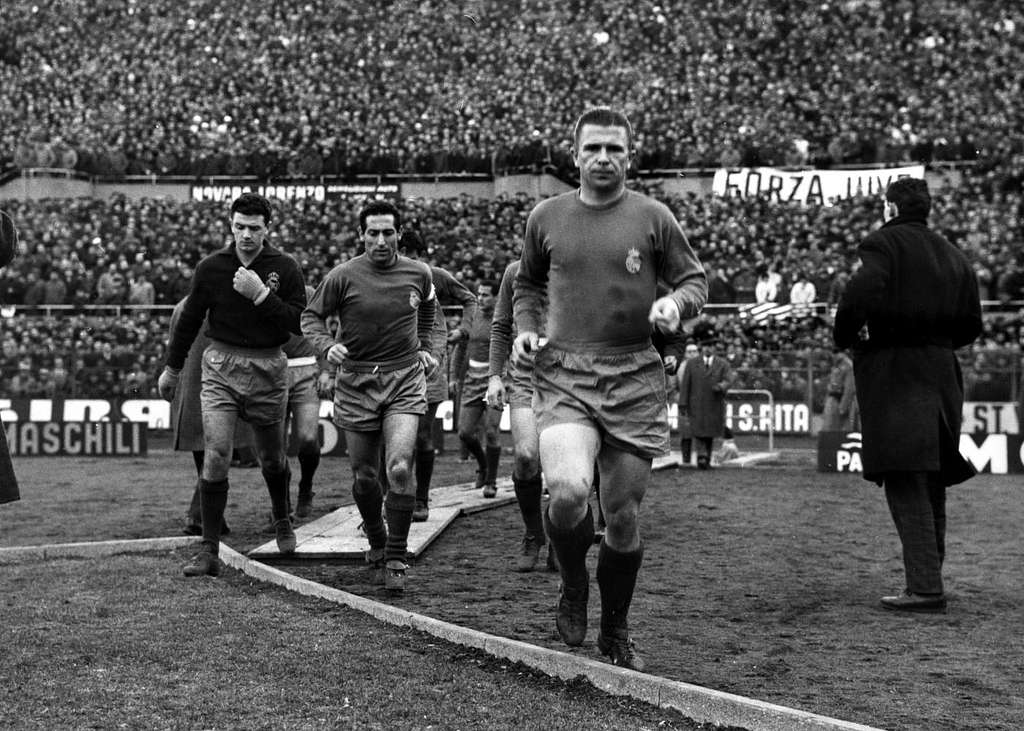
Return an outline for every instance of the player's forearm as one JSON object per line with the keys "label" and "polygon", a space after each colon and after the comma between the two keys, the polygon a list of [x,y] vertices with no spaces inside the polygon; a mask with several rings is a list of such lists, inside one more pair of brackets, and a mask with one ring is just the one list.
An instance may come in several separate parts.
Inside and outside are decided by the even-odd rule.
{"label": "player's forearm", "polygon": [[511,336],[512,330],[511,319],[507,317],[499,319],[496,312],[492,322],[489,349],[489,376],[501,376],[504,372],[511,345]]}
{"label": "player's forearm", "polygon": [[429,352],[433,353],[433,327],[437,305],[436,297],[420,302],[417,313],[417,328],[420,345],[420,349]]}
{"label": "player's forearm", "polygon": [[325,319],[316,311],[307,308],[300,315],[301,332],[315,348],[318,359],[325,360],[327,351],[336,343],[335,338],[328,330]]}

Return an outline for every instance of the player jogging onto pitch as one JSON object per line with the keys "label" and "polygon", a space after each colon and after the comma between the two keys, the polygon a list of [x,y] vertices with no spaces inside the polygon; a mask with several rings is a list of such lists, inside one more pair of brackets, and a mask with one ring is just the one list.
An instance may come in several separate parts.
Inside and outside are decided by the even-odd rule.
{"label": "player jogging onto pitch", "polygon": [[[365,252],[333,268],[323,280],[301,318],[303,332],[326,361],[337,366],[334,400],[334,421],[344,432],[354,478],[353,493],[370,547],[366,559],[376,569],[382,569],[385,589],[395,593],[405,588],[407,540],[415,503],[415,486],[412,476],[412,461],[419,419],[426,409],[426,374],[438,365],[431,351],[436,298],[429,266],[398,254],[401,220],[399,210],[388,201],[372,201],[359,213],[359,226]],[[382,443],[384,448],[384,466],[390,486],[385,499],[379,477]],[[339,319],[337,341],[325,322],[334,315]]]}
{"label": "player jogging onto pitch", "polygon": [[228,492],[228,475],[236,422],[241,417],[253,428],[260,467],[270,495],[279,551],[286,554],[295,551],[295,535],[288,514],[288,467],[285,455],[283,427],[287,392],[286,357],[281,348],[291,334],[299,332],[299,317],[306,303],[302,271],[293,258],[265,243],[272,214],[270,202],[259,194],[243,193],[230,207],[232,243],[199,261],[186,302],[170,340],[166,364],[157,384],[161,397],[172,401],[182,368],[191,345],[206,317],[210,344],[203,353],[201,400],[205,450],[200,492],[200,510],[202,518],[202,549],[183,570],[187,576],[220,574],[219,538]]}
{"label": "player jogging onto pitch", "polygon": [[[625,187],[626,172],[635,153],[632,128],[624,115],[606,107],[586,111],[574,126],[572,155],[580,173],[580,189],[541,201],[529,215],[514,299],[516,335],[512,357],[534,363],[534,408],[537,414],[541,465],[551,498],[544,518],[547,535],[557,556],[562,582],[555,624],[565,644],[580,645],[586,637],[589,575],[585,559],[595,531],[588,501],[596,458],[601,476],[601,500],[608,525],[599,549],[596,575],[601,597],[601,615],[597,646],[613,663],[639,670],[644,666],[629,634],[628,614],[644,552],[636,518],[651,476],[652,458],[667,451],[668,437],[665,370],[651,339],[652,325],[664,331],[677,331],[682,320],[697,316],[706,301],[707,285],[702,267],[671,211],[665,205]],[[541,348],[539,332],[545,304],[548,342]],[[667,286],[669,295],[657,297],[658,281]]]}

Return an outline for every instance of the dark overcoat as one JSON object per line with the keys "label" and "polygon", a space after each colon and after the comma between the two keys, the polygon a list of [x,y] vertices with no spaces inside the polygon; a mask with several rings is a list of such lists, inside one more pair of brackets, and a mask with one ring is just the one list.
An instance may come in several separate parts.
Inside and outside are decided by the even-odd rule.
{"label": "dark overcoat", "polygon": [[[211,341],[205,334],[205,322],[192,344],[182,369],[170,410],[170,421],[173,434],[173,449],[177,451],[204,451],[204,434],[200,400],[201,386],[202,354]],[[253,447],[255,442],[251,427],[239,419],[236,423],[234,448]],[[173,333],[184,306],[185,298],[176,303],[170,319],[169,332]]]}
{"label": "dark overcoat", "polygon": [[703,357],[697,357],[687,360],[680,383],[679,396],[679,411],[689,416],[690,430],[694,438],[711,438],[723,436],[725,427],[725,398],[734,378],[730,363],[725,359],[714,355],[709,369],[706,365]]}
{"label": "dark overcoat", "polygon": [[881,483],[886,472],[919,471],[938,473],[943,484],[952,485],[968,479],[976,471],[958,452],[963,400],[963,379],[954,350],[970,343],[981,333],[982,322],[977,280],[964,254],[941,236],[927,228],[925,219],[899,216],[868,236],[857,249],[863,266],[853,275],[838,305],[834,326],[836,346],[853,350],[855,380],[862,425],[864,479]]}

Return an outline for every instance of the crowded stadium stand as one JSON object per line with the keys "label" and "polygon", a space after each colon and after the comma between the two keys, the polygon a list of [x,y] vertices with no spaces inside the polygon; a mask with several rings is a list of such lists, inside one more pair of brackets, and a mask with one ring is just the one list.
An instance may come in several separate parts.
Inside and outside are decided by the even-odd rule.
{"label": "crowded stadium stand", "polygon": [[[675,213],[709,272],[710,303],[706,313],[746,389],[769,389],[778,400],[803,401],[819,413],[831,359],[830,313],[856,263],[855,245],[880,222],[877,196],[855,195],[820,205],[716,194],[703,184],[715,170],[769,166],[826,170],[924,164],[936,192],[931,224],[966,252],[975,267],[986,312],[985,334],[961,356],[970,400],[1019,400],[1024,312],[1024,122],[1018,101],[1024,81],[1024,9],[1016,2],[945,0],[745,2],[393,2],[285,0],[252,10],[221,0],[46,2],[0,4],[0,200],[19,224],[22,251],[0,275],[0,393],[7,397],[155,397],[170,307],[187,292],[195,262],[227,240],[224,196],[188,194],[198,185],[310,184],[341,187],[419,181],[416,195],[403,195],[405,215],[429,243],[429,259],[466,283],[497,278],[517,252],[526,217],[544,191],[573,184],[568,128],[585,104],[614,103],[628,111],[638,131],[635,185],[662,199]],[[274,196],[278,214],[272,241],[296,257],[314,286],[333,265],[355,254],[359,195]],[[502,190],[495,182],[517,174],[553,180],[552,186]],[[185,194],[162,195],[165,185]]]}

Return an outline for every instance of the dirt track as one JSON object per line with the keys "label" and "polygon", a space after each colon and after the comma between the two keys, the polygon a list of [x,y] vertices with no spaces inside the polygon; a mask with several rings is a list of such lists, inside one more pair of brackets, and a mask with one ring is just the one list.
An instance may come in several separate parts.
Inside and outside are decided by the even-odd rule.
{"label": "dirt track", "polygon": [[[819,713],[888,728],[1017,729],[1024,720],[1024,702],[1019,679],[1024,676],[1024,588],[1019,578],[1024,556],[1017,529],[1024,518],[1019,485],[1009,478],[981,477],[950,494],[949,576],[950,606],[947,615],[897,615],[879,608],[878,596],[903,588],[895,533],[879,489],[856,478],[818,474],[805,469],[760,469],[658,472],[642,513],[646,555],[632,614],[634,634],[651,673]],[[407,609],[504,636],[563,650],[552,623],[558,576],[548,573],[519,574],[511,570],[521,531],[515,506],[458,518],[411,569],[411,588],[395,603]],[[368,584],[365,567],[349,563],[295,567],[297,573],[333,586],[392,602],[379,588]],[[591,632],[580,652],[596,658],[597,583],[592,584]],[[590,553],[591,575],[597,550]]]}
{"label": "dirt track", "polygon": [[[898,542],[879,489],[855,477],[815,473],[809,452],[781,467],[657,472],[641,514],[646,553],[632,615],[634,633],[650,673],[875,726],[911,729],[1019,729],[1024,723],[1024,568],[1024,503],[1020,477],[979,477],[950,492],[947,580],[951,598],[948,614],[901,616],[879,609],[877,598],[903,586]],[[115,460],[57,458],[16,459],[24,500],[3,506],[0,546],[176,535],[194,480],[190,456],[157,450],[146,458]],[[549,573],[518,574],[511,570],[521,534],[517,510],[510,506],[458,518],[414,565],[401,607],[501,635],[564,650],[552,626],[558,579]],[[225,541],[243,552],[265,542],[267,498],[257,470],[234,469],[228,515],[234,531]],[[297,573],[343,589],[389,601],[356,563],[329,565],[318,563],[293,567]],[[315,517],[350,501],[348,460],[324,459],[318,475]],[[448,452],[437,461],[436,485],[467,480],[472,468]],[[596,587],[592,586],[591,634],[579,652],[596,658]]]}

